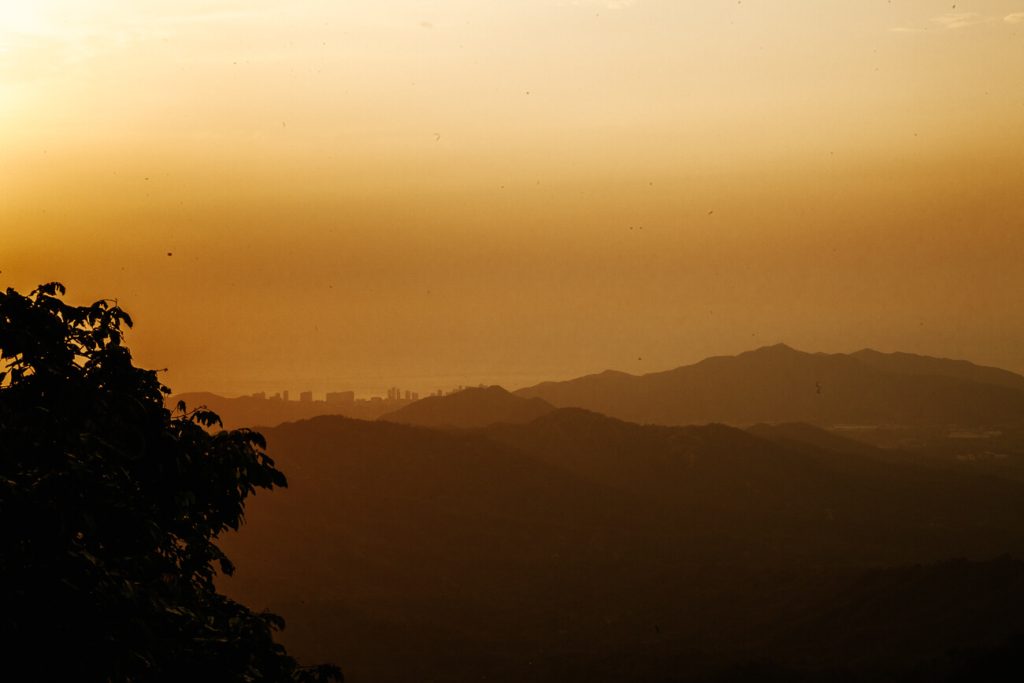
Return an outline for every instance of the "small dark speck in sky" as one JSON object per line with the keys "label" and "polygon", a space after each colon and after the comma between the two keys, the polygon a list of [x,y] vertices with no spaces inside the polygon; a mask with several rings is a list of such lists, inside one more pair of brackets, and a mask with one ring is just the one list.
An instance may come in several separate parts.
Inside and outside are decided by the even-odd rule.
{"label": "small dark speck in sky", "polygon": [[167,256],[169,257],[174,255],[173,254],[172,252],[167,252]]}
{"label": "small dark speck in sky", "polygon": [[707,215],[712,215],[714,212],[714,210],[709,210],[707,213]]}

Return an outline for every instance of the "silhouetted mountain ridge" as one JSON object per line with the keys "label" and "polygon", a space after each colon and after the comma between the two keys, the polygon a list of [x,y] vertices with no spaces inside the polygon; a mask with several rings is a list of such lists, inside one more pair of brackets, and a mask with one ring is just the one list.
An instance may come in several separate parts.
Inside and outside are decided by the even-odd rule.
{"label": "silhouetted mountain ridge", "polygon": [[273,427],[284,423],[313,418],[324,415],[338,415],[357,419],[372,420],[411,402],[406,400],[365,400],[332,402],[283,400],[279,398],[262,398],[254,396],[226,397],[209,392],[189,392],[170,396],[166,400],[166,405],[173,409],[179,401],[184,401],[189,409],[205,406],[219,415],[226,429],[240,428]]}
{"label": "silhouetted mountain ridge", "polygon": [[1024,390],[1024,376],[1003,369],[987,366],[980,366],[965,360],[932,357],[901,352],[885,353],[866,348],[849,355],[865,363],[877,368],[903,374],[940,375],[976,382]]}
{"label": "silhouetted mountain ridge", "polygon": [[431,396],[384,415],[377,419],[413,425],[443,428],[474,428],[500,423],[520,423],[529,422],[554,410],[553,406],[541,399],[519,397],[498,386],[468,388],[443,396]]}
{"label": "silhouetted mountain ridge", "polygon": [[542,398],[557,407],[580,407],[634,422],[673,425],[719,422],[738,425],[786,422],[802,422],[828,426],[852,424],[865,425],[908,424],[976,426],[1018,422],[1024,414],[1024,377],[1002,370],[957,361],[904,354],[884,354],[866,350],[851,354],[804,353],[781,343],[732,356],[715,356],[688,366],[638,376],[621,373],[600,373],[562,382],[548,382],[514,392],[519,396]]}
{"label": "silhouetted mountain ridge", "polygon": [[[530,422],[454,431],[324,416],[267,430],[268,451],[290,478],[288,489],[256,497],[247,508],[247,527],[224,542],[240,569],[227,588],[253,605],[277,608],[293,624],[284,634],[290,650],[302,657],[343,660],[351,680],[648,681],[681,679],[750,656],[777,655],[785,666],[843,667],[859,652],[872,652],[872,667],[910,666],[945,648],[985,645],[1010,633],[1019,596],[944,595],[942,628],[964,614],[988,620],[985,632],[930,630],[926,609],[900,576],[858,586],[856,577],[873,568],[939,562],[954,555],[982,560],[1007,552],[1024,553],[1024,485],[963,472],[896,464],[872,457],[873,448],[848,445],[808,426],[772,426],[766,438],[728,426],[645,426],[573,408],[550,411]],[[925,629],[902,650],[887,648],[884,633],[905,634]],[[867,629],[844,650],[840,627],[846,619]],[[986,568],[963,568],[972,590],[984,591]],[[873,636],[872,622],[888,618],[887,603],[901,623]],[[991,591],[1016,586],[999,578]],[[805,637],[806,629],[821,631],[818,640]]]}

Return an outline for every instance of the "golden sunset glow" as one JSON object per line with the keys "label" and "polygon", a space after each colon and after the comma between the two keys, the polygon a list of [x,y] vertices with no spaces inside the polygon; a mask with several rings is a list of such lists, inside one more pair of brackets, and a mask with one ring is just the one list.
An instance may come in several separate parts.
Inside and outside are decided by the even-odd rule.
{"label": "golden sunset glow", "polygon": [[341,2],[230,2],[97,0],[4,2],[0,6],[0,284],[26,290],[43,281],[62,280],[76,302],[115,296],[137,319],[131,342],[141,365],[168,369],[164,380],[175,389],[238,393],[273,387],[387,386],[392,377],[415,389],[434,390],[442,377],[520,385],[610,368],[642,373],[780,341],[813,350],[900,349],[1023,370],[1024,211],[1024,2],[739,2],[496,0]]}

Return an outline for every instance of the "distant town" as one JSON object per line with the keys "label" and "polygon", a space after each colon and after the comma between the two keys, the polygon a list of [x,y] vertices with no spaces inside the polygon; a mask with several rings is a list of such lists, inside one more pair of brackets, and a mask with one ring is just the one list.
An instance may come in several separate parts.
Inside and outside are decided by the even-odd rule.
{"label": "distant town", "polygon": [[[324,403],[334,406],[347,406],[363,404],[378,404],[387,402],[394,403],[401,402],[405,403],[416,401],[422,397],[437,396],[443,396],[457,393],[469,387],[461,385],[448,391],[442,389],[423,395],[419,392],[393,387],[387,390],[386,396],[373,396],[365,398],[357,398],[354,391],[330,391],[322,394],[323,398],[317,398],[313,391],[302,391],[298,393],[297,403]],[[252,399],[272,401],[292,401],[291,394],[288,389],[268,395],[267,391],[256,392],[243,397]],[[480,387],[486,386],[481,383]]]}
{"label": "distant town", "polygon": [[469,387],[459,386],[449,391],[440,389],[429,394],[393,387],[387,390],[384,396],[357,397],[355,391],[350,390],[319,393],[308,390],[299,392],[296,399],[288,389],[270,394],[264,391],[231,398],[209,393],[188,393],[175,395],[167,397],[167,405],[172,408],[182,401],[188,406],[208,408],[220,416],[224,428],[230,429],[242,427],[268,427],[291,421],[302,420],[324,415],[335,415],[364,420],[375,420],[422,398],[447,395],[459,392]]}

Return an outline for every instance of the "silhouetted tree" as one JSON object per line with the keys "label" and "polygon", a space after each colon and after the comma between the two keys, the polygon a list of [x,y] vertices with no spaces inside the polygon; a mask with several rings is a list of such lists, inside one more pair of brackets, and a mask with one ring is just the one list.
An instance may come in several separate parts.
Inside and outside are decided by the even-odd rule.
{"label": "silhouetted tree", "polygon": [[263,436],[250,430],[214,430],[220,419],[208,410],[167,410],[163,399],[168,392],[153,371],[136,368],[121,335],[132,319],[113,302],[101,301],[81,308],[63,303],[64,286],[50,282],[25,296],[9,288],[0,297],[0,677],[22,670],[26,681],[341,681],[340,671],[334,666],[300,667],[272,637],[284,622],[271,613],[258,614],[217,592],[214,582],[217,571],[232,574],[232,564],[215,543],[222,532],[240,527],[245,498],[256,490],[286,486],[286,479],[266,454]]}

